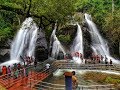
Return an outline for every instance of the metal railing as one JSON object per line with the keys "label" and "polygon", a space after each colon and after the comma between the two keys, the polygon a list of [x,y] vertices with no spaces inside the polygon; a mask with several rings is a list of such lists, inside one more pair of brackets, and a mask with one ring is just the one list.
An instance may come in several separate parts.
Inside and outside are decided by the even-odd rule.
{"label": "metal railing", "polygon": [[[14,79],[14,71],[12,72],[11,73],[11,76],[9,76],[10,74],[2,75],[0,77],[0,83],[1,85],[6,87],[6,89],[8,89],[15,84],[19,82],[22,82],[20,83],[26,85],[32,89],[33,88],[40,89],[45,88],[43,89],[48,88],[45,90],[65,90],[65,85],[53,84],[41,81],[46,78],[50,75],[55,71],[57,70],[55,69],[82,69],[97,70],[95,69],[104,70],[111,70],[120,71],[120,66],[118,65],[113,65],[97,64],[82,64],[80,65],[72,62],[62,61],[55,61],[51,60],[53,61],[46,60],[46,61],[37,64],[36,68],[32,65],[28,67],[24,68],[27,69],[29,69],[29,77],[25,76],[23,76],[23,73],[19,74],[19,77],[16,79]],[[114,90],[113,85],[91,85],[89,86],[79,85],[77,90]],[[45,69],[45,67],[46,63],[50,63],[51,65],[49,69]],[[24,81],[27,77],[28,79],[28,83],[24,83]],[[24,70],[22,69],[20,70],[18,70],[18,72],[22,72]],[[36,73],[35,72],[33,76],[33,71],[37,72]],[[45,74],[45,78],[44,76]]]}
{"label": "metal railing", "polygon": [[112,70],[120,72],[120,65],[115,64],[109,65],[111,64],[77,64],[73,62],[61,61],[55,61],[54,64],[56,64],[59,69],[73,69],[86,70],[86,69],[89,70]]}
{"label": "metal railing", "polygon": [[[114,85],[112,84],[108,84],[106,85],[78,85],[77,89],[75,90],[115,90]],[[58,84],[54,84],[46,82],[41,81],[40,83],[35,86],[35,89],[39,89],[38,90],[40,89],[49,90],[65,90],[65,85]]]}
{"label": "metal railing", "polygon": [[85,85],[78,85],[78,86],[77,90],[115,90],[114,85],[112,84],[109,84],[105,85],[87,85],[89,86]]}
{"label": "metal railing", "polygon": [[[0,85],[6,88],[7,89],[8,89],[14,85],[19,82],[19,84],[20,82],[22,86],[23,84],[26,85],[28,84],[26,83],[24,83],[27,78],[28,80],[35,77],[32,76],[34,71],[37,72],[39,72],[44,71],[45,67],[45,64],[49,62],[50,63],[54,62],[52,61],[47,60],[43,62],[37,64],[36,69],[34,65],[25,66],[21,66],[25,69],[20,69],[19,71],[17,68],[17,71],[14,71],[12,68],[11,73],[5,74],[0,76]],[[26,74],[26,71],[29,75],[29,78]],[[19,73],[18,74],[16,77],[15,73]],[[25,70],[25,73],[24,71]]]}
{"label": "metal railing", "polygon": [[29,78],[29,81],[28,86],[32,88],[35,88],[33,87],[39,83],[41,83],[41,81],[45,79],[49,76],[53,74],[52,73],[58,69],[56,65],[53,65],[51,62],[51,65],[49,69],[44,68],[43,70],[38,73],[37,73],[33,76],[35,77]]}
{"label": "metal railing", "polygon": [[[56,67],[57,65],[57,69],[86,69],[93,70],[94,68],[94,70],[98,69],[103,70],[115,70],[120,71],[120,68],[119,67],[115,67],[115,65],[110,65],[106,64],[108,65],[102,64],[90,64],[84,65],[86,64],[79,65],[72,62],[62,61],[55,61],[51,64]],[[35,88],[38,89],[53,90],[65,90],[65,85],[58,84],[54,84],[46,82],[40,81],[42,82],[40,82],[37,84],[36,84]],[[115,90],[114,87],[114,85],[113,84],[109,84],[107,85],[88,85],[90,86],[84,85],[78,85],[78,86],[77,90]]]}

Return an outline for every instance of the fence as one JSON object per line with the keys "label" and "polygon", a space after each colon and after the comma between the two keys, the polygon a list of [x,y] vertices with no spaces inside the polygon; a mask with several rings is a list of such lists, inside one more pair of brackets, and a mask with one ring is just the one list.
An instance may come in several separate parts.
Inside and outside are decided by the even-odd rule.
{"label": "fence", "polygon": [[[65,85],[58,84],[54,84],[46,82],[41,81],[40,83],[35,86],[35,89],[42,90],[40,89],[49,90],[65,90]],[[89,86],[85,85],[78,85],[78,88],[75,90],[115,90],[114,87],[114,85],[113,84],[109,84],[107,85],[87,85]]]}
{"label": "fence", "polygon": [[[37,78],[34,76],[38,74],[34,72],[41,72],[45,71],[45,64],[49,62],[50,63],[54,62],[52,61],[47,60],[43,62],[37,64],[36,68],[35,69],[34,65],[25,66],[21,66],[24,68],[19,70],[18,69],[14,71],[14,69],[12,69],[11,73],[3,75],[0,76],[0,84],[7,89],[8,89],[18,83],[21,85],[27,85],[26,80],[30,81],[28,82],[31,83],[30,80],[32,78]],[[28,77],[27,75],[28,73]]]}
{"label": "fence", "polygon": [[61,69],[77,69],[82,70],[80,69],[85,70],[87,69],[88,70],[111,70],[120,72],[120,65],[115,64],[109,65],[111,64],[77,64],[73,62],[61,61],[55,61],[54,64],[57,65],[58,68]]}
{"label": "fence", "polygon": [[[114,70],[119,72],[120,70],[120,66],[118,65],[113,65],[97,64],[82,64],[80,65],[72,62],[62,61],[64,60],[60,61],[46,60],[46,61],[42,63],[38,63],[38,64],[36,68],[32,65],[28,67],[25,67],[26,71],[28,68],[29,76],[27,79],[28,79],[28,83],[25,82],[26,78],[25,76],[24,78],[23,72],[22,74],[23,70],[23,69],[17,71],[21,73],[19,75],[18,77],[20,78],[14,79],[14,73],[15,73],[14,71],[9,74],[4,75],[0,76],[0,83],[8,89],[17,83],[20,83],[27,86],[27,87],[39,89],[40,90],[40,89],[51,90],[65,90],[65,85],[55,84],[50,83],[46,82],[43,82],[43,80],[49,76],[55,71],[57,70],[55,69],[80,69],[97,70]],[[93,85],[89,86],[79,85],[77,90],[114,90],[113,85]],[[49,69],[45,69],[45,67],[46,63],[50,63],[51,65]],[[9,76],[10,75],[12,76]]]}
{"label": "fence", "polygon": [[[57,67],[57,69],[82,69],[97,70],[95,69],[99,70],[97,69],[102,70],[115,70],[120,71],[120,67],[116,65],[110,65],[106,64],[108,65],[104,64],[90,64],[84,65],[86,64],[79,65],[75,63],[71,62],[63,61],[55,61],[51,64],[55,67]],[[39,90],[43,89],[46,90],[65,90],[65,85],[55,84],[50,83],[41,81],[41,82],[35,85],[35,88]],[[110,85],[91,85],[87,86],[83,85],[78,85],[78,86],[77,90],[115,90],[114,87],[114,85],[112,84],[108,84]]]}

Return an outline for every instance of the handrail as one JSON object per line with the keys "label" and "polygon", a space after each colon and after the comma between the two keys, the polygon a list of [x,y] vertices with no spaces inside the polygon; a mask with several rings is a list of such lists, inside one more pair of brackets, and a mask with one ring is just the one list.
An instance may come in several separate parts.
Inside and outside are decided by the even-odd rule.
{"label": "handrail", "polygon": [[[2,82],[0,82],[2,86],[4,86],[7,89],[7,88],[10,88],[12,85],[16,84],[20,79],[24,79],[25,77],[21,75],[19,75],[19,77],[17,79],[14,79],[14,73],[15,71],[12,70],[11,73],[5,74],[0,76],[0,79],[4,79],[4,82],[2,83]],[[47,62],[50,62],[50,61],[46,60],[45,61],[40,63],[38,61],[37,68],[38,66],[41,66],[41,69],[43,69],[44,68],[44,64],[46,64]],[[24,68],[26,70],[26,69],[30,69],[29,73],[34,68],[34,65],[30,65]],[[17,72],[20,72],[23,71],[23,69],[17,70]],[[10,74],[12,75],[9,77]],[[31,78],[32,78],[32,77]],[[5,78],[5,79],[4,78]]]}
{"label": "handrail", "polygon": [[[46,82],[41,81],[41,83],[36,85],[35,88],[41,88],[45,89],[43,88],[51,89],[51,88],[55,90],[65,90],[65,85],[58,84],[54,84]],[[115,85],[111,84],[106,84],[108,85],[78,85],[78,89],[80,90],[83,89],[81,90],[87,89],[89,89],[94,90],[92,89],[98,90],[104,88],[104,90],[110,89],[109,90],[115,89],[112,87]],[[45,85],[42,84],[46,83],[45,84]]]}
{"label": "handrail", "polygon": [[59,61],[55,61],[54,64],[57,64],[59,69],[91,69],[89,70],[93,69],[97,69],[106,70],[111,70],[120,71],[120,66],[117,65],[117,67],[115,64],[109,65],[111,64],[78,64],[71,62],[63,61],[65,62]]}
{"label": "handrail", "polygon": [[[29,85],[30,87],[34,87],[36,81],[36,84],[40,82],[41,82],[38,78],[39,74],[38,72],[37,74],[33,76],[36,78],[31,79],[33,78],[29,78],[30,82]],[[51,72],[53,72],[58,68],[53,68],[52,65],[49,69],[45,69],[39,73],[46,73],[49,75],[53,73]],[[34,79],[37,78],[37,80]],[[41,76],[41,78],[42,78],[42,77]]]}
{"label": "handrail", "polygon": [[[79,64],[81,65],[72,62],[64,61],[51,61],[47,60],[41,63],[39,63],[36,65],[38,66],[36,67],[41,66],[40,71],[41,69],[43,70],[39,72],[42,73],[47,73],[49,75],[57,69],[91,69],[89,70],[93,69],[97,69],[106,70],[110,69],[111,70],[115,70],[120,71],[120,67],[117,65],[112,64],[114,65],[110,65],[106,64],[108,65],[104,64]],[[29,87],[33,87],[33,84],[35,81],[36,83],[36,84],[42,81],[35,80],[35,77],[36,79],[39,75],[39,73],[35,73],[37,74],[33,76],[32,75],[29,77],[28,78],[29,82],[31,86]],[[12,81],[10,79],[9,83],[5,83],[8,84],[6,88],[8,88],[15,84],[16,82],[17,84],[17,79],[16,79]],[[45,69],[45,64],[47,63],[51,63],[51,65],[49,69],[49,71]],[[25,69],[29,68],[30,70],[31,73],[33,69],[34,71],[34,66],[32,65],[30,66],[25,68]],[[10,74],[4,74],[6,75],[2,75],[1,74],[0,79],[9,75]],[[14,73],[12,70],[11,74],[11,76],[12,74],[11,79],[13,79],[13,73]],[[18,79],[18,80],[24,77],[20,76]],[[20,69],[19,71],[18,69],[18,72],[22,70],[24,69]],[[8,76],[7,78],[9,78]],[[33,80],[33,83],[32,82]]]}

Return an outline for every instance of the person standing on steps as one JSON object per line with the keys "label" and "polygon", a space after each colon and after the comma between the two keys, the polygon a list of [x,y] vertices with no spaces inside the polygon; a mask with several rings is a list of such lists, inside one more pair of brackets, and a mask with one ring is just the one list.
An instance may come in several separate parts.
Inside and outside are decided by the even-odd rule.
{"label": "person standing on steps", "polygon": [[103,58],[102,54],[100,57],[101,63],[103,63],[104,56]]}
{"label": "person standing on steps", "polygon": [[110,60],[110,64],[112,67],[112,63],[113,65],[111,58]]}
{"label": "person standing on steps", "polygon": [[105,54],[105,63],[106,67],[108,63],[108,59]]}
{"label": "person standing on steps", "polygon": [[72,90],[76,90],[78,86],[78,80],[76,76],[75,75],[75,71],[72,71]]}

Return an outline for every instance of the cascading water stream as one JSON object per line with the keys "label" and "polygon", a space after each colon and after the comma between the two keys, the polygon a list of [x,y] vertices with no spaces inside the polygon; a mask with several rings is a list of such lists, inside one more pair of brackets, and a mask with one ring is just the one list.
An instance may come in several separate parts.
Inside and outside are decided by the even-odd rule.
{"label": "cascading water stream", "polygon": [[15,38],[14,37],[14,41],[12,42],[10,54],[10,60],[6,62],[1,64],[2,65],[9,65],[11,64],[20,62],[20,56],[24,57],[25,56],[34,57],[35,43],[36,43],[37,35],[37,31],[38,29],[35,23],[34,23],[32,18],[30,17],[28,18],[26,18],[26,19],[23,23]]}
{"label": "cascading water stream", "polygon": [[88,25],[88,27],[90,31],[89,31],[91,35],[92,40],[92,44],[91,48],[92,48],[94,53],[98,55],[102,55],[104,58],[105,56],[109,59],[108,60],[112,59],[113,61],[113,63],[118,63],[118,61],[111,57],[109,52],[109,48],[106,41],[104,40],[98,31],[98,30],[95,24],[92,20],[91,16],[89,14],[85,14],[85,18],[86,22]]}
{"label": "cascading water stream", "polygon": [[[81,28],[79,24],[77,22],[77,31],[76,36],[71,47],[71,53],[73,53],[77,52],[82,54],[83,56],[83,37]],[[73,60],[74,60],[78,63],[82,63],[82,61],[80,57],[73,56]]]}
{"label": "cascading water stream", "polygon": [[[65,56],[66,53],[62,45],[58,39],[55,33],[56,33],[56,24],[55,27],[51,35],[50,41],[50,45],[51,57],[55,59],[57,59],[59,52],[62,52]],[[51,49],[52,49],[52,50],[51,51]]]}

